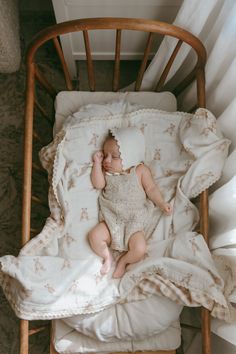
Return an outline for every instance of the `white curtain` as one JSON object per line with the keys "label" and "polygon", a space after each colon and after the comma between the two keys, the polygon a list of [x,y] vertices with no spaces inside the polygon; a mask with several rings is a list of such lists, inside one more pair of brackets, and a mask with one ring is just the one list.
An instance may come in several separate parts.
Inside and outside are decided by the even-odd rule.
{"label": "white curtain", "polygon": [[[189,31],[201,39],[206,48],[208,57],[206,67],[206,106],[218,119],[218,125],[224,135],[232,141],[229,155],[226,161],[222,177],[211,191],[209,199],[210,225],[210,247],[215,258],[226,260],[225,269],[230,268],[230,282],[236,286],[236,0],[184,0],[176,17],[174,24]],[[178,40],[166,36],[154,58],[145,73],[141,90],[147,90],[154,88]],[[236,322],[230,325],[212,320],[212,330],[218,336],[213,336],[213,343],[214,353],[221,353],[224,347],[224,354],[236,354]],[[169,88],[175,87],[178,82],[194,67],[194,57],[186,44],[182,53],[178,53],[175,63],[167,78]],[[194,83],[178,97],[179,110],[187,111],[196,105],[196,84]],[[199,353],[200,345],[199,341],[200,336],[196,335],[191,343],[186,341],[185,349],[187,354]],[[236,302],[236,289],[229,294],[230,302],[235,306]]]}

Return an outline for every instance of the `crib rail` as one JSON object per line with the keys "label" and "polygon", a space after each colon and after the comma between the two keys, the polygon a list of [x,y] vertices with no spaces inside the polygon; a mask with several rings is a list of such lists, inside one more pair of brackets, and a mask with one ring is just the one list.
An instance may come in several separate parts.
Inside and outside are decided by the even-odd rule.
{"label": "crib rail", "polygon": [[[53,102],[58,91],[37,64],[37,53],[46,42],[52,41],[61,64],[67,90],[72,90],[80,85],[71,79],[61,46],[59,38],[62,35],[75,32],[82,32],[86,57],[89,88],[91,92],[96,90],[96,83],[94,66],[89,34],[91,30],[116,30],[114,57],[114,67],[111,91],[117,92],[120,88],[121,60],[121,50],[122,38],[126,30],[141,31],[146,33],[147,40],[135,83],[135,91],[140,91],[144,74],[147,67],[156,33],[162,36],[168,35],[176,38],[176,45],[170,57],[166,61],[166,65],[153,91],[159,92],[166,89],[166,80],[172,66],[184,43],[191,46],[196,55],[196,63],[191,72],[172,90],[177,97],[189,85],[195,80],[197,84],[197,103],[196,107],[205,107],[205,84],[204,69],[206,61],[206,52],[204,47],[197,37],[176,26],[162,22],[140,19],[116,18],[93,18],[91,19],[81,19],[62,23],[46,28],[35,37],[28,50],[27,57],[27,75],[25,119],[24,181],[23,188],[22,233],[22,246],[39,230],[31,225],[31,202],[45,204],[42,200],[32,195],[32,171],[43,173],[37,163],[33,161],[33,138],[38,144],[45,145],[44,138],[39,135],[34,128],[34,116],[37,111],[45,118],[49,126],[53,126],[53,119],[48,114],[44,104],[39,101],[36,93],[38,84]],[[210,320],[209,311],[202,309],[202,316],[203,354],[211,354],[210,331]],[[208,243],[208,192],[204,191],[200,196],[201,212],[201,220],[200,231]],[[21,319],[20,331],[21,335],[20,354],[28,354],[28,338],[30,334],[38,332],[29,330],[29,322]],[[149,353],[167,354],[174,354],[175,351],[160,351]],[[50,353],[56,353],[51,343]]]}
{"label": "crib rail", "polygon": [[[83,34],[86,55],[86,59],[88,67],[88,75],[90,90],[95,91],[95,79],[89,35],[89,31],[94,30],[116,30],[116,38],[115,61],[113,80],[113,89],[115,92],[118,88],[118,79],[120,59],[121,44],[122,30],[128,30],[141,31],[149,34],[140,69],[137,79],[135,90],[140,90],[143,75],[146,68],[147,61],[150,50],[153,34],[167,35],[174,37],[179,40],[164,70],[157,88],[159,90],[164,88],[164,83],[173,62],[182,44],[185,43],[191,46],[196,53],[197,57],[197,62],[189,78],[191,79],[199,68],[204,68],[206,60],[206,52],[204,47],[197,37],[182,29],[176,26],[162,22],[140,19],[114,18],[95,18],[91,19],[85,19],[69,21],[52,26],[42,31],[36,36],[29,49],[27,57],[28,64],[34,62],[34,57],[37,49],[49,40],[53,40],[63,68],[64,75],[68,90],[72,90],[72,81],[58,40],[58,36],[75,32],[82,32]],[[187,86],[188,80],[183,83],[179,83],[178,87]],[[177,87],[176,91],[181,91]]]}

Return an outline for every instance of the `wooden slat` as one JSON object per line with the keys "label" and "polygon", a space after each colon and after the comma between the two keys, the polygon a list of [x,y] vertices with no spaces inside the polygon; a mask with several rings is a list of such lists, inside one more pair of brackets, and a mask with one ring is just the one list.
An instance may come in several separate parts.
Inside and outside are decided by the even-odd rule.
{"label": "wooden slat", "polygon": [[95,91],[95,83],[94,70],[92,58],[91,53],[90,44],[89,40],[88,31],[84,29],[83,34],[85,47],[87,64],[88,68],[88,76],[90,91]]}
{"label": "wooden slat", "polygon": [[25,320],[20,320],[20,354],[28,354],[29,346],[28,329],[29,331],[29,322]]}
{"label": "wooden slat", "polygon": [[34,79],[34,73],[35,67],[33,63],[27,65],[27,86],[26,95],[25,118],[24,143],[24,175],[23,190],[22,213],[22,247],[30,238],[30,226],[31,204],[32,168],[32,145],[33,141],[32,137],[33,133],[33,123],[34,101],[35,90],[34,87],[35,82]]}
{"label": "wooden slat", "polygon": [[[202,323],[202,353],[205,354],[211,354],[211,323],[210,314],[209,310],[208,310],[204,308],[201,309]],[[200,230],[207,244],[209,243],[208,232],[209,221],[208,214],[208,192],[207,190],[203,192],[202,192],[200,196]]]}
{"label": "wooden slat", "polygon": [[35,65],[35,76],[39,83],[43,86],[53,99],[54,99],[57,93],[57,92],[49,82],[47,79],[38,67],[39,66]]}
{"label": "wooden slat", "polygon": [[116,40],[115,57],[114,71],[113,80],[113,91],[116,92],[119,88],[120,70],[120,59],[121,41],[121,30],[117,30],[116,33]]}
{"label": "wooden slat", "polygon": [[176,57],[181,46],[183,42],[182,40],[179,40],[176,45],[170,58],[157,84],[155,91],[158,92],[160,91],[164,84],[169,72]]}
{"label": "wooden slat", "polygon": [[[200,230],[207,244],[209,245],[209,218],[208,211],[209,213],[208,202],[208,190],[206,190],[200,194]],[[202,308],[201,313],[202,321],[202,354],[211,354],[212,350],[211,341],[211,330],[210,313],[208,309]],[[205,86],[205,75],[204,70],[199,68],[196,75],[197,81],[197,96],[198,106],[204,108],[206,107]]]}
{"label": "wooden slat", "polygon": [[49,327],[47,326],[42,326],[44,327],[34,328],[30,329],[29,332],[29,336],[30,336],[43,331]]}
{"label": "wooden slat", "polygon": [[198,68],[196,73],[197,85],[197,96],[198,106],[204,108],[206,107],[206,103],[205,86],[205,73],[203,69],[199,68]]}
{"label": "wooden slat", "polygon": [[41,113],[43,116],[47,121],[50,125],[51,126],[53,126],[53,123],[51,119],[45,110],[39,103],[35,98],[35,101],[34,101],[37,108]]}
{"label": "wooden slat", "polygon": [[34,236],[39,234],[40,232],[40,230],[38,229],[31,228],[30,231],[31,235]]}
{"label": "wooden slat", "polygon": [[47,145],[45,144],[44,143],[40,136],[34,131],[33,132],[33,138],[38,141],[41,145]]}
{"label": "wooden slat", "polygon": [[32,195],[32,201],[45,207],[48,208],[48,205],[40,198],[36,196]]}
{"label": "wooden slat", "polygon": [[63,70],[65,80],[66,84],[68,90],[73,90],[73,86],[72,83],[68,69],[67,65],[65,61],[64,54],[63,54],[61,46],[57,37],[56,37],[54,38],[53,39],[54,45],[55,47],[61,62]]}
{"label": "wooden slat", "polygon": [[210,354],[212,353],[211,334],[211,330],[210,313],[208,309],[203,308],[201,309],[202,327],[202,332],[201,330],[202,336],[202,353],[205,354]]}
{"label": "wooden slat", "polygon": [[39,173],[45,176],[46,176],[48,175],[46,171],[47,170],[44,170],[41,166],[34,162],[32,164],[33,169]]}
{"label": "wooden slat", "polygon": [[144,73],[146,69],[147,63],[149,56],[149,55],[151,48],[153,37],[153,33],[149,33],[148,39],[146,45],[146,46],[143,57],[139,72],[138,73],[137,79],[135,85],[135,91],[139,91],[140,89],[143,78]]}
{"label": "wooden slat", "polygon": [[196,71],[194,68],[190,73],[190,74],[185,77],[172,91],[173,93],[176,97],[188,87],[196,78]]}

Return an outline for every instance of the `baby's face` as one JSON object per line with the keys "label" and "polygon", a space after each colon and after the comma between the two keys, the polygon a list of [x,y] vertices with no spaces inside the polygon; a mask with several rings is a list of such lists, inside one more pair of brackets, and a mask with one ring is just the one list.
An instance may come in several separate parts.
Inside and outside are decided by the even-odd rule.
{"label": "baby's face", "polygon": [[118,172],[118,173],[122,172],[122,159],[121,161],[120,155],[119,148],[115,139],[113,138],[108,138],[105,142],[103,148],[104,159],[103,160],[103,167],[105,171],[115,173],[113,172]]}

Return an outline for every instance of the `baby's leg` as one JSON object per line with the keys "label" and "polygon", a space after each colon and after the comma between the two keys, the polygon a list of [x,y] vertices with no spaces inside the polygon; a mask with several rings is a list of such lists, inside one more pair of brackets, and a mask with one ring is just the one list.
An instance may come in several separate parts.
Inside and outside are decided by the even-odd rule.
{"label": "baby's leg", "polygon": [[118,262],[117,266],[113,274],[113,278],[118,278],[122,277],[125,272],[126,265],[128,264],[135,263],[139,261],[144,257],[146,250],[146,242],[144,237],[144,233],[141,231],[135,233],[130,237],[128,247],[129,249],[127,253],[122,256],[121,257]]}
{"label": "baby's leg", "polygon": [[101,269],[101,274],[105,274],[108,273],[111,267],[112,259],[112,257],[108,247],[109,246],[111,242],[111,238],[109,230],[105,222],[102,222],[98,224],[89,232],[88,237],[89,242],[91,247],[95,253],[99,256],[103,258],[103,265]]}

